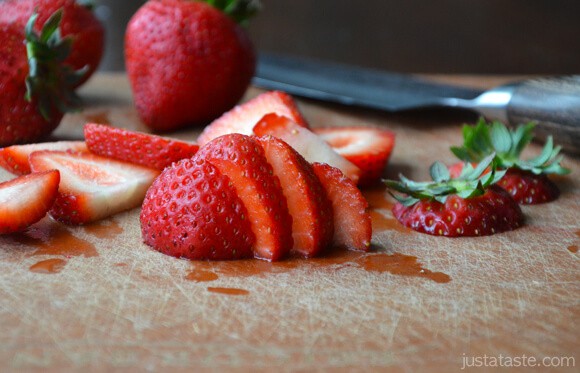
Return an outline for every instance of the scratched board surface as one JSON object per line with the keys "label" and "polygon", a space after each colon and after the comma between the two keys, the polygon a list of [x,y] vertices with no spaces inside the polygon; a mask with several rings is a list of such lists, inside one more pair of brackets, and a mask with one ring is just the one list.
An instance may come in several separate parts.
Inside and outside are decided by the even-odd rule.
{"label": "scratched board surface", "polygon": [[[567,157],[565,164],[573,170],[572,176],[557,178],[563,194],[554,204],[523,208],[527,224],[522,229],[489,237],[449,239],[417,234],[398,225],[390,211],[393,202],[382,187],[365,190],[373,220],[373,252],[365,254],[333,250],[320,259],[283,261],[275,264],[254,260],[212,263],[180,260],[152,251],[141,242],[138,208],[85,227],[66,227],[46,218],[23,234],[0,237],[0,362],[2,371],[66,371],[135,371],[238,370],[242,371],[336,369],[342,370],[389,369],[396,371],[460,371],[465,357],[494,356],[574,357],[580,365],[579,347],[580,239],[579,160]],[[400,172],[415,178],[426,178],[428,165],[435,159],[453,162],[448,146],[460,142],[460,124],[469,116],[437,112],[397,115],[298,101],[312,126],[348,125],[386,126],[397,133],[397,144],[385,176],[393,178]],[[82,124],[88,120],[145,131],[133,108],[127,81],[123,75],[98,75],[81,92],[87,106],[83,112],[67,116],[54,137],[60,139],[82,139]],[[502,79],[455,78],[454,82],[491,86]],[[195,130],[171,134],[177,138],[194,139],[199,132]],[[252,88],[245,99],[260,93]],[[0,181],[11,177],[0,170]]]}

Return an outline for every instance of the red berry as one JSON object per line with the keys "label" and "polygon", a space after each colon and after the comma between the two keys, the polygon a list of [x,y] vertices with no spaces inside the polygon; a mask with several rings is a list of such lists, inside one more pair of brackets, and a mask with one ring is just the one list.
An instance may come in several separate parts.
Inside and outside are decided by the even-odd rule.
{"label": "red berry", "polygon": [[520,170],[515,168],[510,168],[498,183],[498,185],[510,193],[512,197],[517,202],[521,204],[537,204],[549,202],[557,199],[560,193],[559,189],[556,184],[552,181],[544,174],[537,175],[529,171]]}

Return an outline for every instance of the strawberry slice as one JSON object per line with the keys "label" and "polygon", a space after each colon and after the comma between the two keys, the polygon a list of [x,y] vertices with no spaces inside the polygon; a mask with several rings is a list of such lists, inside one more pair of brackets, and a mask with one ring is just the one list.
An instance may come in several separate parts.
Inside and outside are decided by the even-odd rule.
{"label": "strawberry slice", "polygon": [[78,152],[87,151],[87,147],[84,141],[60,141],[56,142],[52,142],[21,145],[15,145],[3,148],[0,149],[0,166],[12,173],[18,175],[24,175],[31,172],[28,160],[29,155],[33,152],[43,150],[71,151]]}
{"label": "strawberry slice", "polygon": [[221,174],[215,166],[200,158],[193,158],[180,161],[165,169],[149,189],[143,205],[140,217],[142,234],[144,242],[160,252],[177,257],[198,260],[224,260],[239,259],[253,256],[252,248],[255,240],[248,218],[248,212],[230,182],[229,178]]}
{"label": "strawberry slice", "polygon": [[50,212],[51,216],[57,220],[69,224],[82,224],[101,219],[122,211],[137,207],[142,203],[148,188],[159,173],[157,170],[88,153],[75,153],[59,151],[39,151],[31,154],[29,158],[31,169],[35,172],[39,172],[54,169],[59,170],[61,178],[58,196]]}
{"label": "strawberry slice", "polygon": [[347,177],[338,169],[326,164],[314,163],[313,168],[315,173],[323,185],[332,204],[334,216],[334,236],[333,241],[335,245],[355,250],[366,251],[370,249],[372,230],[371,218],[368,210],[368,203],[352,180]]}
{"label": "strawberry slice", "polygon": [[266,114],[271,113],[275,113],[289,118],[299,125],[304,127],[308,127],[308,125],[291,96],[283,92],[277,91],[270,91],[260,95],[245,103],[237,106],[227,112],[207,126],[198,138],[198,144],[204,145],[213,139],[226,134],[233,133],[239,133],[251,136],[254,125]]}
{"label": "strawberry slice", "polygon": [[382,129],[367,127],[327,127],[314,129],[312,130],[333,147],[335,151],[360,168],[361,172],[360,178],[358,182],[358,186],[367,186],[377,183],[380,179],[393,149],[395,141],[395,136],[392,132]]}
{"label": "strawberry slice", "polygon": [[58,171],[54,170],[44,172],[34,173],[27,175],[21,176],[7,182],[0,183],[0,234],[11,233],[21,231],[40,220],[45,216],[53,204],[57,196],[60,177]]}
{"label": "strawberry slice", "polygon": [[308,129],[299,125],[290,119],[276,114],[271,113],[264,116],[256,125],[253,131],[258,136],[270,135],[281,139],[290,145],[304,157],[308,161],[312,163],[314,162],[325,163],[337,168],[356,183],[359,178],[360,172],[359,168],[332,149],[333,148],[319,136]]}
{"label": "strawberry slice", "polygon": [[190,158],[198,151],[199,147],[197,144],[167,138],[155,135],[132,131],[105,125],[89,123],[85,125],[84,131],[87,147],[92,153],[161,170],[175,162],[185,158]]}
{"label": "strawberry slice", "polygon": [[284,194],[287,200],[289,212],[292,217],[292,233],[294,241],[293,251],[307,257],[314,257],[331,243],[334,231],[332,206],[322,185],[314,173],[312,167],[297,151],[281,140],[272,136],[266,136],[257,139],[264,149],[265,155],[275,174],[279,179]]}
{"label": "strawberry slice", "polygon": [[215,165],[220,172],[228,177],[247,210],[252,230],[256,238],[254,253],[256,257],[272,261],[278,260],[284,257],[293,246],[292,229],[292,219],[288,211],[286,199],[282,191],[278,177],[274,176],[273,171],[265,156],[261,145],[253,138],[239,134],[230,134],[216,138],[201,148],[195,158],[202,158]]}

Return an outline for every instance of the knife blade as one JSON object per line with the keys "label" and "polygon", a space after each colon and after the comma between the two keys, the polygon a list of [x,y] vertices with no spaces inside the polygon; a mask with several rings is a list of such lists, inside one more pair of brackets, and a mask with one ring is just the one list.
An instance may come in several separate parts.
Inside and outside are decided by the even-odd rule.
{"label": "knife blade", "polygon": [[507,124],[514,125],[531,121],[537,122],[536,133],[542,138],[551,135],[566,150],[573,153],[580,153],[580,75],[552,77],[516,82],[484,91],[477,89],[430,82],[410,75],[365,68],[306,58],[283,55],[262,53],[259,57],[258,67],[253,82],[256,86],[268,89],[283,90],[294,95],[348,105],[361,106],[393,112],[421,109],[438,108],[457,108],[475,111],[491,120],[499,120]]}

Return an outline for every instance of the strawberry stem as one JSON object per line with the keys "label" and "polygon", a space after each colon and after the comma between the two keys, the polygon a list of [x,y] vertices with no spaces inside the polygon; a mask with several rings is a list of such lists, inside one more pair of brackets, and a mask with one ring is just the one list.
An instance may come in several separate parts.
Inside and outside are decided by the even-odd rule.
{"label": "strawberry stem", "polygon": [[261,8],[261,4],[259,0],[201,0],[220,10],[226,14],[236,22],[246,27],[249,19],[258,13]]}

